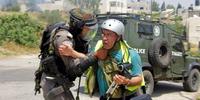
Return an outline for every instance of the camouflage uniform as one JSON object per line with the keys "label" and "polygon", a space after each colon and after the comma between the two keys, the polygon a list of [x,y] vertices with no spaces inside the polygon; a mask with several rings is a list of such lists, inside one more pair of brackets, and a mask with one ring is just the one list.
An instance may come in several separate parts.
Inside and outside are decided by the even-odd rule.
{"label": "camouflage uniform", "polygon": [[[61,87],[56,85],[58,84],[53,81],[49,80],[45,77],[49,76],[47,75],[44,73],[43,72],[41,84],[43,92],[43,97],[44,95],[45,100],[74,100],[74,98],[70,90],[66,90],[68,91],[67,93],[69,94],[67,94],[60,88]],[[54,48],[56,54],[59,55],[58,51],[58,47],[64,42],[66,42],[71,45],[73,46],[74,42],[73,44],[73,39],[72,35],[68,31],[62,30],[55,34],[53,41],[54,40],[52,44]],[[71,57],[64,56],[60,56],[62,59],[66,67],[67,68],[75,66],[80,62],[80,59],[74,59]],[[56,90],[61,92],[62,93],[58,93],[58,94],[54,96],[49,96],[50,92],[57,91],[55,90],[56,88],[59,90]]]}

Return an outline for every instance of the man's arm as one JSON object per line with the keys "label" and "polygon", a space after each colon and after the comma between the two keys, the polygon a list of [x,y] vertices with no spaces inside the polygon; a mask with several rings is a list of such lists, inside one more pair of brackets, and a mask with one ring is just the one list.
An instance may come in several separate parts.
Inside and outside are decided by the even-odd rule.
{"label": "man's arm", "polygon": [[64,42],[63,41],[62,45],[59,46],[59,54],[63,56],[70,56],[74,58],[86,58],[87,56],[85,54],[81,53],[78,52],[73,49],[72,46],[71,46],[68,44]]}
{"label": "man's arm", "polygon": [[[55,36],[54,41],[53,43],[56,54],[62,58],[62,62],[63,61],[67,71],[68,70],[70,71],[68,72],[72,75],[79,76],[81,76],[87,68],[96,62],[96,57],[92,55],[90,56],[88,56],[84,55],[86,54],[80,53],[76,51],[72,48],[73,46],[73,38],[71,34],[67,31],[59,31]],[[66,44],[68,47],[65,52],[65,50],[65,48],[63,52],[69,53],[67,54],[72,54],[75,56],[67,56],[63,55],[59,52],[60,46],[61,48],[63,44]]]}
{"label": "man's arm", "polygon": [[[65,43],[63,43],[63,44],[59,46],[59,51],[60,55],[65,56],[70,56],[74,58],[84,58],[88,57],[84,54],[76,51],[69,45]],[[102,60],[106,58],[107,56],[108,50],[104,49],[105,48],[100,48],[100,49],[96,51],[93,55],[95,58],[96,56],[96,59]]]}

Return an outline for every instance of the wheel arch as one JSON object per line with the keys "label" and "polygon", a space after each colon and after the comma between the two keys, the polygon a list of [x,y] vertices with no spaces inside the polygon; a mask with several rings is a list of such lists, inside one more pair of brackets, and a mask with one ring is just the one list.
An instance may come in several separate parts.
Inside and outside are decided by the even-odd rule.
{"label": "wheel arch", "polygon": [[153,68],[150,63],[144,62],[142,66],[142,71],[147,70],[149,70],[152,74],[154,76]]}
{"label": "wheel arch", "polygon": [[199,73],[200,71],[200,63],[194,62],[193,62],[190,64],[189,65],[184,76],[187,77],[192,69],[198,69]]}

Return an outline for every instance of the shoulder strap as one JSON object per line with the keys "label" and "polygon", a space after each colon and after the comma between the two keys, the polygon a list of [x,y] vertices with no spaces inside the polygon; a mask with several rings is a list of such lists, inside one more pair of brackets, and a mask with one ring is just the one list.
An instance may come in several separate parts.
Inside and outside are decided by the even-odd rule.
{"label": "shoulder strap", "polygon": [[127,41],[122,40],[124,41],[120,41],[120,47],[122,51],[122,62],[127,62],[131,63],[131,60],[129,48],[132,48],[125,42]]}

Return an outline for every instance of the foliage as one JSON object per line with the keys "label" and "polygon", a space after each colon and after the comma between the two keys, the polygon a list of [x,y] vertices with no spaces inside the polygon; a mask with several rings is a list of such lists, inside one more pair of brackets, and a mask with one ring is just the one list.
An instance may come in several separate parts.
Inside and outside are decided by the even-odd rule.
{"label": "foliage", "polygon": [[198,95],[197,96],[197,100],[200,100],[200,94]]}
{"label": "foliage", "polygon": [[57,22],[64,21],[64,20],[59,12],[60,11],[54,10],[52,11],[47,11],[43,12],[40,14],[39,19],[44,21],[48,23],[46,24],[52,24]]}
{"label": "foliage", "polygon": [[166,8],[169,9],[174,9],[175,11],[175,7],[173,5],[169,4],[169,6],[168,4]]}
{"label": "foliage", "polygon": [[173,20],[175,23],[169,25],[174,31],[175,29],[177,33],[183,35],[185,34],[185,27],[182,23],[182,17],[180,16],[175,16],[175,18]]}
{"label": "foliage", "polygon": [[90,9],[91,10],[97,13],[98,11],[99,4],[100,0],[68,0],[70,1],[74,4],[82,8]]}
{"label": "foliage", "polygon": [[159,11],[159,4],[155,1],[153,1],[152,4],[152,11]]}
{"label": "foliage", "polygon": [[200,52],[199,51],[193,52],[191,50],[190,55],[191,55],[195,57],[200,57]]}
{"label": "foliage", "polygon": [[199,6],[200,5],[200,1],[199,0],[195,0],[195,6]]}
{"label": "foliage", "polygon": [[178,9],[181,9],[182,7],[182,6],[179,2],[176,9],[176,13],[178,13]]}
{"label": "foliage", "polygon": [[18,44],[17,44],[13,42],[6,42],[8,43],[3,43],[3,44],[0,48],[0,57],[4,56],[15,55],[28,54],[32,53],[30,54],[34,53],[38,53],[39,51],[38,50],[40,49],[36,48],[32,48]]}
{"label": "foliage", "polygon": [[36,0],[28,0],[26,4],[28,7],[35,6],[36,6],[36,2],[37,4]]}
{"label": "foliage", "polygon": [[161,11],[165,11],[166,10],[165,3],[164,1],[161,6]]}
{"label": "foliage", "polygon": [[2,9],[1,7],[2,11],[20,11],[20,6],[16,0],[5,0],[1,1],[2,3]]}
{"label": "foliage", "polygon": [[153,12],[152,15],[152,20],[154,21],[158,21],[160,17],[160,13],[156,12]]}
{"label": "foliage", "polygon": [[25,11],[30,12],[42,12],[41,8],[39,7],[38,7],[37,3],[40,3],[36,1],[39,1],[37,0],[29,0],[26,2],[27,10]]}
{"label": "foliage", "polygon": [[189,47],[190,47],[188,54],[194,57],[200,57],[200,49],[198,45],[199,44],[189,43]]}
{"label": "foliage", "polygon": [[181,7],[183,6],[179,3],[178,2],[177,9],[183,8]]}
{"label": "foliage", "polygon": [[27,14],[15,14],[11,15],[8,15],[0,16],[0,45],[2,45],[2,43],[9,42],[14,42],[18,44],[23,45],[30,47],[36,47],[38,45],[39,35],[38,33],[40,32],[42,28],[40,24],[36,21],[30,18],[31,17]]}

